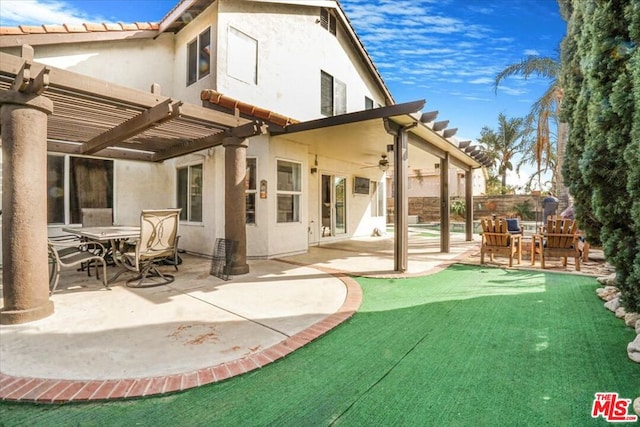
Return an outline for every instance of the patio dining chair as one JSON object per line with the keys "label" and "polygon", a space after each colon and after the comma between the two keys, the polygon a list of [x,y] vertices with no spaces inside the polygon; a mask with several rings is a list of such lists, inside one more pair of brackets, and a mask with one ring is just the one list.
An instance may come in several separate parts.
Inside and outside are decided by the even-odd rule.
{"label": "patio dining chair", "polygon": [[[113,208],[81,208],[81,217],[82,227],[90,227],[109,226],[113,225]],[[114,265],[112,257],[112,249],[107,242],[104,246],[105,252],[99,253],[97,249],[95,252],[101,254],[109,265]],[[84,268],[83,264],[82,268]]]}
{"label": "patio dining chair", "polygon": [[83,227],[87,227],[108,226],[113,225],[113,208],[81,208],[81,219]]}
{"label": "patio dining chair", "polygon": [[85,266],[90,270],[92,265],[96,268],[96,278],[100,279],[98,267],[98,263],[102,265],[103,275],[102,280],[105,288],[109,289],[107,282],[106,263],[103,257],[104,252],[104,248],[99,242],[86,242],[78,240],[57,240],[48,239],[48,249],[50,268],[50,296],[54,293],[57,288],[59,281],[60,273],[63,268]]}
{"label": "patio dining chair", "polygon": [[179,216],[181,209],[165,209],[161,210],[143,210],[140,219],[140,238],[122,254],[122,265],[130,270],[139,273],[136,277],[127,281],[127,286],[139,288],[163,285],[173,282],[175,278],[171,275],[162,272],[158,267],[167,260],[174,262],[170,263],[177,269],[178,263],[178,252],[177,254]]}

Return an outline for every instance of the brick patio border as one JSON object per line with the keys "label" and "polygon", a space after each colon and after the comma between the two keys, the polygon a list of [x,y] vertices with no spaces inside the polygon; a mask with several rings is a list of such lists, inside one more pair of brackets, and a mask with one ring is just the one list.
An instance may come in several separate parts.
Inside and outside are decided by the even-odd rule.
{"label": "brick patio border", "polygon": [[16,377],[0,373],[0,400],[43,403],[60,403],[86,401],[99,401],[140,397],[177,392],[228,379],[260,368],[284,357],[319,337],[349,319],[359,309],[362,299],[362,290],[355,280],[340,272],[314,267],[333,275],[344,283],[347,291],[345,300],[338,310],[321,321],[291,336],[275,345],[246,357],[195,371],[167,376],[114,380],[71,380]]}

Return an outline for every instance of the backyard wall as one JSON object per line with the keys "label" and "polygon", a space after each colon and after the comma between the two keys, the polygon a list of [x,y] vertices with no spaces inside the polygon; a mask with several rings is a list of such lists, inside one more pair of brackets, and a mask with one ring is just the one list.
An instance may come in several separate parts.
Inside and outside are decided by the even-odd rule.
{"label": "backyard wall", "polygon": [[[473,196],[474,220],[490,216],[494,214],[501,216],[516,214],[514,206],[519,205],[528,201],[530,211],[531,215],[530,219],[535,220],[541,216],[542,206],[542,196],[526,195],[498,195],[494,196]],[[418,216],[418,223],[440,221],[440,197],[409,197],[408,202],[408,215],[413,216]],[[394,220],[394,199],[387,199],[387,222],[391,224]],[[456,215],[452,215],[452,220],[463,220],[462,217],[456,219]],[[456,199],[452,198],[451,203]]]}

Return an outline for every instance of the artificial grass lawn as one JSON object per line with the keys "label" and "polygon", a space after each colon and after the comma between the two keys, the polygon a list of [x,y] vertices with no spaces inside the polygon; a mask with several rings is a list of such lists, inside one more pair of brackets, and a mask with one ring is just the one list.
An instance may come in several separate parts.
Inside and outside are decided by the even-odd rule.
{"label": "artificial grass lawn", "polygon": [[364,290],[363,304],[354,317],[331,332],[280,361],[243,376],[169,396],[115,402],[51,405],[4,403],[0,406],[1,425],[214,425],[218,426],[283,425],[424,425],[443,426],[550,425],[567,426],[606,425],[606,421],[589,416],[595,392],[617,392],[623,398],[634,399],[640,395],[640,366],[627,359],[626,346],[635,333],[605,309],[595,294],[596,279],[564,274],[518,271],[455,265],[440,273],[427,277],[404,279],[358,279]]}

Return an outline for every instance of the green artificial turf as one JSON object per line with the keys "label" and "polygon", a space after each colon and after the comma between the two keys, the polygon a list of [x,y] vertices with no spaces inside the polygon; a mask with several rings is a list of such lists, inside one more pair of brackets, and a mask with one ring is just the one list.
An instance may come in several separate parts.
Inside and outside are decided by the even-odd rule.
{"label": "green artificial turf", "polygon": [[595,279],[567,274],[517,271],[456,265],[429,277],[402,279],[358,279],[364,290],[362,307],[353,318],[321,338],[280,361],[243,376],[169,396],[114,402],[50,405],[3,403],[0,407],[0,425],[88,425],[265,426],[342,425],[351,426],[507,426],[580,426],[608,424],[601,418],[592,420],[590,413],[595,392],[617,392],[621,397],[634,399],[640,395],[640,366],[627,359],[626,346],[636,335],[602,306],[595,294]]}

